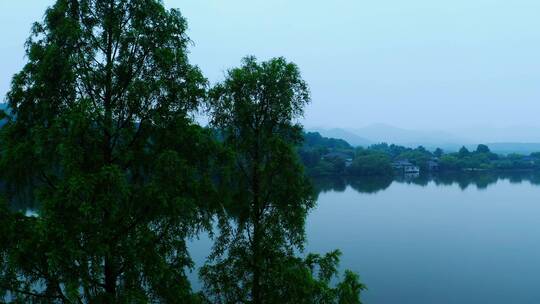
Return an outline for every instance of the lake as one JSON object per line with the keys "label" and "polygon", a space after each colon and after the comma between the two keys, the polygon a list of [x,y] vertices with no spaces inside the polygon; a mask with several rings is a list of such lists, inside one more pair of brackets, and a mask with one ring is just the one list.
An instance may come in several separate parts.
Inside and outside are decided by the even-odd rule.
{"label": "lake", "polygon": [[[322,253],[338,248],[343,252],[341,267],[357,272],[369,289],[363,296],[364,303],[384,304],[405,303],[424,304],[477,303],[540,303],[540,205],[540,173],[511,173],[501,174],[473,173],[391,179],[315,180],[319,192],[318,205],[309,216],[306,229],[308,238],[306,251]],[[199,265],[209,249],[209,240],[203,239],[192,244],[192,254]]]}
{"label": "lake", "polygon": [[380,188],[372,186],[361,187],[374,184],[368,180],[356,180],[338,183],[320,193],[317,207],[310,215],[307,223],[308,251],[325,252],[339,247],[343,252],[342,266],[358,273],[370,290],[363,296],[365,303],[427,303],[540,303],[540,291],[538,287],[540,271],[540,198],[539,175],[530,173],[499,174],[459,174],[425,178],[415,178],[380,182]]}
{"label": "lake", "polygon": [[[325,253],[338,248],[343,252],[341,269],[350,269],[359,274],[369,290],[363,294],[363,302],[369,304],[410,304],[520,303],[540,303],[540,206],[540,173],[519,172],[502,174],[468,173],[391,178],[319,179],[313,180],[318,193],[318,203],[308,216],[306,229],[308,241],[305,252]],[[204,234],[199,240],[190,242],[190,251],[197,266],[201,266],[210,250],[212,242]],[[196,290],[201,288],[195,271],[189,275]]]}

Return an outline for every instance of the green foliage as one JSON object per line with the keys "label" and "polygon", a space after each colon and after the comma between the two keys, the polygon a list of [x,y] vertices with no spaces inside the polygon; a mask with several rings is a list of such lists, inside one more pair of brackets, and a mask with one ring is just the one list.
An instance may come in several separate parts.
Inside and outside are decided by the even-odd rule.
{"label": "green foliage", "polygon": [[339,283],[337,287],[338,297],[338,303],[341,304],[355,304],[353,303],[361,304],[361,302],[358,295],[363,291],[368,289],[366,286],[360,283],[359,284],[360,280],[358,275],[352,271],[346,270],[345,275],[343,281]]}
{"label": "green foliage", "polygon": [[477,146],[476,153],[489,153],[491,152],[488,146],[483,144],[480,144]]}
{"label": "green foliage", "polygon": [[433,153],[434,156],[440,158],[442,155],[443,157],[444,151],[440,148],[436,148],[436,149]]}
{"label": "green foliage", "polygon": [[302,162],[305,166],[309,175],[314,176],[320,176],[341,175],[345,173],[346,161],[348,158],[352,158],[354,154],[354,149],[345,140],[323,137],[318,133],[310,133],[304,133],[304,139],[302,144],[298,149],[298,153]]}
{"label": "green foliage", "polygon": [[314,278],[308,266],[320,265],[320,274],[336,273],[337,253],[326,258],[310,255],[307,264],[295,256],[295,251],[302,250],[305,239],[304,225],[307,213],[314,205],[314,196],[310,185],[304,175],[294,149],[302,140],[301,126],[293,123],[303,112],[303,108],[309,101],[308,87],[301,78],[297,67],[280,57],[260,64],[252,57],[246,57],[241,67],[229,71],[225,81],[215,86],[210,92],[212,125],[224,131],[224,143],[234,153],[235,163],[229,188],[232,192],[232,201],[225,201],[220,223],[220,234],[210,258],[200,273],[204,283],[204,291],[210,301],[218,303],[313,303],[310,299],[318,296],[326,298],[329,290],[327,276]]}
{"label": "green foliage", "polygon": [[14,78],[8,97],[12,117],[3,128],[0,165],[3,179],[8,185],[10,200],[15,200],[24,189],[41,205],[37,218],[2,217],[2,225],[14,233],[2,245],[1,289],[11,291],[13,297],[25,302],[70,303],[131,303],[196,301],[184,271],[192,265],[184,240],[210,225],[212,200],[216,195],[212,180],[220,158],[218,146],[207,131],[191,122],[190,115],[205,97],[206,81],[197,68],[188,63],[186,23],[177,10],[166,11],[160,1],[149,0],[79,1],[58,0],[46,13],[44,22],[36,24],[27,45],[28,64]]}
{"label": "green foliage", "polygon": [[323,137],[317,132],[309,132],[304,134],[304,143],[303,141],[304,146],[314,148],[321,148],[329,150],[338,150],[342,151],[351,150],[354,148],[344,140],[340,139],[331,138]]}
{"label": "green foliage", "polygon": [[470,151],[464,146],[463,146],[459,149],[458,154],[460,158],[462,158],[466,157],[470,155]]}
{"label": "green foliage", "polygon": [[337,143],[332,139],[310,135],[311,139],[305,142],[298,153],[307,169],[308,174],[315,177],[326,176],[379,176],[392,174],[389,167],[393,161],[405,160],[419,167],[421,172],[431,172],[434,162],[437,166],[435,170],[450,171],[458,171],[465,170],[469,171],[486,170],[528,170],[540,168],[540,154],[534,152],[528,157],[520,155],[499,155],[491,152],[488,146],[481,144],[472,152],[463,146],[457,153],[444,153],[443,149],[438,148],[431,152],[421,146],[414,149],[396,145],[389,145],[385,143],[371,145],[366,149],[358,148],[351,163],[346,163],[346,157],[330,158],[324,156],[341,153],[352,153],[342,145],[319,144],[323,143]]}
{"label": "green foliage", "polygon": [[390,158],[385,154],[381,152],[361,149],[359,149],[350,167],[347,168],[347,173],[351,175],[361,176],[393,175],[393,170]]}
{"label": "green foliage", "polygon": [[[341,157],[323,156],[330,152],[354,153],[346,141],[322,138],[319,134],[302,135],[302,127],[296,123],[309,99],[309,90],[295,65],[279,58],[259,64],[252,56],[245,59],[241,68],[231,70],[224,82],[207,91],[207,82],[199,70],[187,61],[187,23],[177,10],[165,10],[160,0],[58,0],[47,12],[43,22],[35,24],[27,44],[27,64],[14,78],[8,95],[9,109],[1,117],[6,123],[1,132],[0,163],[1,177],[5,184],[5,195],[11,206],[23,200],[38,205],[37,216],[27,216],[10,210],[7,203],[0,203],[0,299],[15,303],[201,303],[205,302],[302,303],[360,303],[360,293],[366,288],[350,270],[336,286],[332,280],[337,278],[340,252],[336,251],[322,256],[310,254],[304,260],[296,255],[305,245],[305,218],[315,203],[314,194],[295,151],[305,141],[302,157],[306,163],[329,165],[334,172],[343,172],[346,165]],[[204,293],[193,293],[185,272],[193,267],[185,241],[203,230],[210,231],[215,217],[220,230],[211,257],[201,273],[205,286]],[[207,100],[214,129],[203,129],[191,119]]]}
{"label": "green foliage", "polygon": [[443,155],[440,160],[441,169],[448,171],[456,171],[465,170],[469,171],[486,170],[526,170],[537,169],[539,164],[534,157],[525,157],[519,154],[499,155],[492,153],[488,147],[484,145],[479,145],[477,149],[473,152],[469,152],[463,148],[457,153],[454,153]]}
{"label": "green foliage", "polygon": [[389,145],[386,143],[382,143],[380,144],[376,144],[372,145],[367,149],[370,150],[382,152],[388,155],[391,159],[395,159],[399,157],[402,154],[408,151],[411,151],[412,149],[401,146],[400,146],[393,144]]}
{"label": "green foliage", "polygon": [[443,155],[440,159],[440,163],[441,169],[446,170],[457,170],[461,169],[460,166],[458,157],[457,157],[453,155]]}
{"label": "green foliage", "polygon": [[540,158],[540,152],[534,152],[530,154],[530,157],[535,158],[533,159],[539,160]]}
{"label": "green foliage", "polygon": [[517,170],[537,169],[539,164],[537,159],[529,157],[525,157],[519,154],[508,154],[505,158],[501,158],[493,162],[493,166],[497,169],[502,170],[512,170],[519,169]]}
{"label": "green foliage", "polygon": [[339,159],[335,159],[329,160],[323,159],[318,162],[315,166],[307,168],[307,171],[310,176],[338,176],[344,174],[343,170],[345,167],[344,161]]}

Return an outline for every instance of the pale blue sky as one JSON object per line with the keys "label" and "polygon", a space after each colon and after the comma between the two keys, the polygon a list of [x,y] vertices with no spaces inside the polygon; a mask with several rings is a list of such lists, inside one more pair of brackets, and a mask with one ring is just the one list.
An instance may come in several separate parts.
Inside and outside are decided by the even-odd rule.
{"label": "pale blue sky", "polygon": [[[358,127],[373,123],[385,123],[407,128],[453,129],[482,125],[502,127],[516,125],[540,126],[540,1],[536,0],[456,0],[450,1],[418,0],[335,0],[329,1],[297,0],[165,0],[166,6],[179,8],[188,19],[191,37],[195,44],[191,50],[192,62],[200,66],[211,82],[221,80],[227,68],[238,65],[242,56],[251,54],[263,59],[275,56],[284,56],[299,65],[312,90],[313,103],[307,108],[305,122],[306,126]],[[52,4],[53,0],[0,0],[0,94],[5,96],[11,76],[24,64],[23,43],[28,35],[31,23],[42,18],[45,7]]]}

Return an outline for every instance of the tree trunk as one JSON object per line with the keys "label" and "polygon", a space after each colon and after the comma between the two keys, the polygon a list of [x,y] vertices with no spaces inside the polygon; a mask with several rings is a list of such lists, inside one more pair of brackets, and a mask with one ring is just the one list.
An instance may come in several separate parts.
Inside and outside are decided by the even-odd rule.
{"label": "tree trunk", "polygon": [[116,293],[116,276],[114,268],[114,262],[112,261],[112,257],[108,256],[106,257],[105,258],[104,267],[105,283],[106,303],[115,303]]}
{"label": "tree trunk", "polygon": [[252,248],[253,254],[253,275],[252,296],[254,304],[262,304],[261,278],[261,266],[262,262],[261,251],[261,215],[261,203],[260,199],[261,195],[260,182],[260,172],[259,168],[260,164],[260,156],[258,136],[258,131],[257,133],[255,147],[255,154],[254,158],[252,188],[253,186],[253,208],[252,212],[253,216],[253,222],[254,232]]}
{"label": "tree trunk", "polygon": [[[112,114],[113,110],[112,99],[113,60],[113,26],[114,4],[114,0],[110,0],[109,5],[109,12],[107,28],[106,65],[106,77],[104,97],[104,106],[105,114],[104,121],[103,164],[108,167],[112,162],[112,131],[113,121]],[[104,273],[106,302],[111,304],[116,302],[116,281],[117,281],[115,265],[114,250],[112,244],[108,244],[107,252],[105,253],[104,262]],[[103,220],[106,226],[111,223],[111,215],[108,209],[105,207]]]}
{"label": "tree trunk", "polygon": [[261,268],[260,239],[260,223],[256,222],[254,224],[254,231],[253,246],[252,248],[254,257],[253,260],[253,278],[252,295],[254,304],[262,304],[261,287]]}

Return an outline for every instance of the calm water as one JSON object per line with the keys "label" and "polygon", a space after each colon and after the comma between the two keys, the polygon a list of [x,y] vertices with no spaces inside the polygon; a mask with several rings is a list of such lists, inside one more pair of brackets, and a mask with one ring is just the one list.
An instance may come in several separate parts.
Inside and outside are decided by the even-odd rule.
{"label": "calm water", "polygon": [[[465,174],[440,176],[433,178],[413,178],[397,180],[388,179],[316,180],[320,192],[317,207],[310,215],[307,222],[308,243],[305,251],[323,253],[339,248],[343,253],[341,266],[357,272],[370,290],[362,296],[365,303],[383,304],[408,303],[420,304],[481,303],[540,303],[540,174],[516,173],[503,175],[483,174]],[[199,266],[208,252],[210,244],[208,239],[204,238],[192,244],[192,255]],[[199,288],[195,274],[191,274],[195,289]]]}
{"label": "calm water", "polygon": [[321,182],[321,186],[330,185],[319,196],[317,209],[313,211],[307,222],[308,243],[307,250],[314,252],[325,252],[339,247],[343,252],[342,266],[359,273],[370,290],[363,296],[366,303],[419,303],[540,303],[540,188],[537,184],[540,180],[537,174],[513,174],[502,176],[481,174],[477,175],[459,175],[396,181],[381,181]]}
{"label": "calm water", "polygon": [[[341,269],[350,269],[358,273],[370,290],[363,295],[364,304],[407,304],[526,303],[540,303],[540,173],[508,173],[504,174],[462,174],[392,179],[330,179],[313,181],[319,191],[318,205],[309,215],[306,228],[308,239],[306,252],[324,253],[336,249],[343,251]],[[197,266],[201,266],[210,250],[212,242],[204,235],[190,244],[190,250]],[[195,289],[201,288],[195,272],[190,275]]]}

